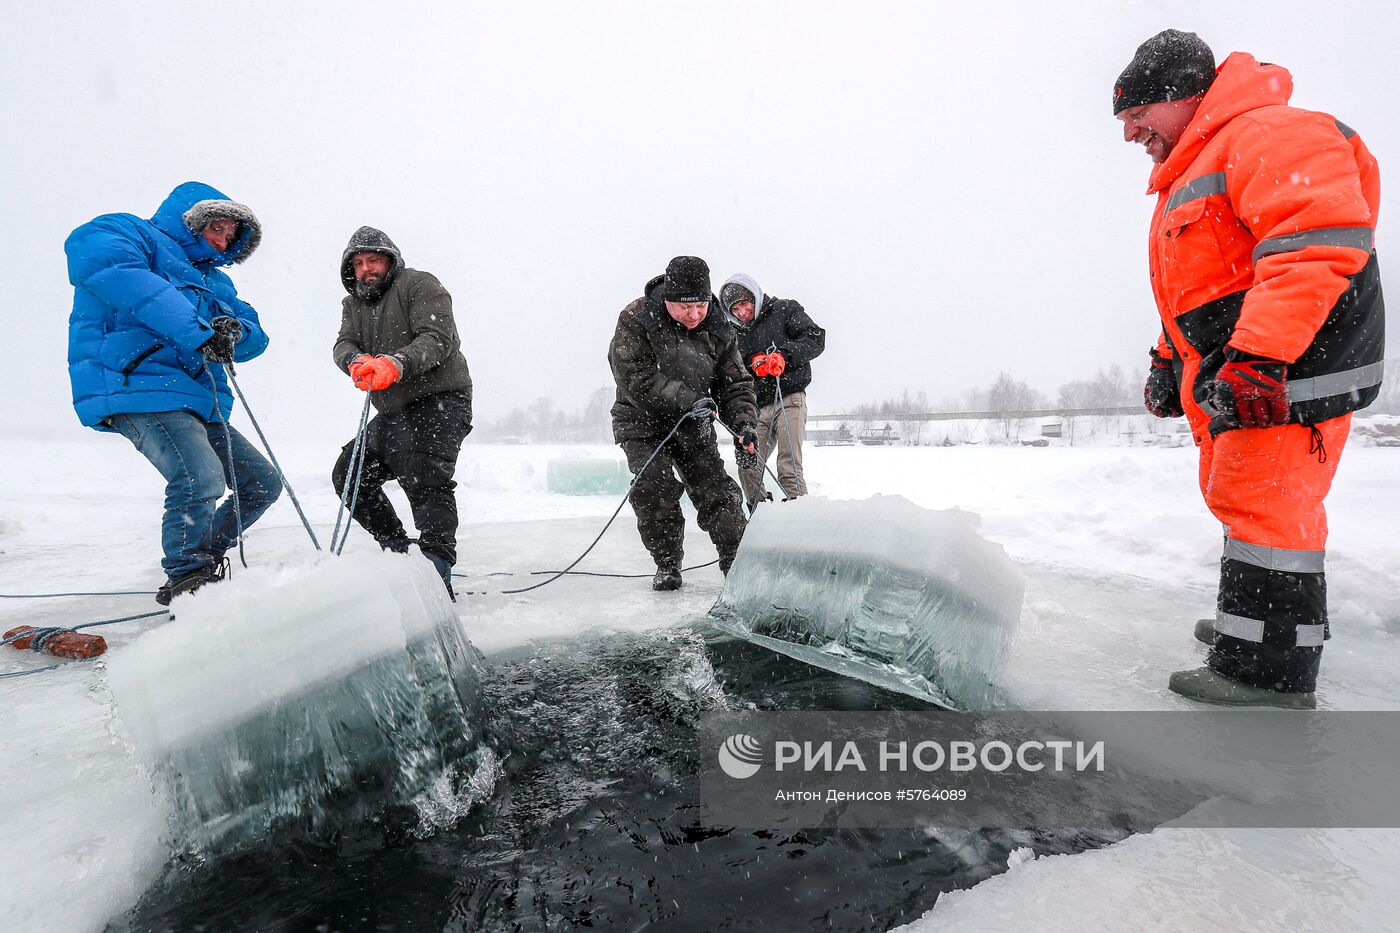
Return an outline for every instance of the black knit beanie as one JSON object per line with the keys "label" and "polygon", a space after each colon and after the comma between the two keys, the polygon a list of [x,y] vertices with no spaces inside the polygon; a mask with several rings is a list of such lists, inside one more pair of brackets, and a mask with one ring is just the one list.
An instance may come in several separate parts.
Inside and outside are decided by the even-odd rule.
{"label": "black knit beanie", "polygon": [[671,260],[666,269],[660,296],[667,301],[686,303],[709,301],[712,295],[711,290],[708,265],[701,258],[690,256],[678,256]]}
{"label": "black knit beanie", "polygon": [[1116,81],[1113,94],[1113,111],[1115,115],[1131,107],[1192,97],[1208,90],[1215,78],[1215,62],[1213,52],[1196,33],[1167,29],[1150,38],[1139,46],[1132,60]]}
{"label": "black knit beanie", "polygon": [[731,282],[724,285],[721,290],[720,299],[723,307],[727,312],[736,304],[742,301],[755,302],[755,296],[749,289],[736,282]]}

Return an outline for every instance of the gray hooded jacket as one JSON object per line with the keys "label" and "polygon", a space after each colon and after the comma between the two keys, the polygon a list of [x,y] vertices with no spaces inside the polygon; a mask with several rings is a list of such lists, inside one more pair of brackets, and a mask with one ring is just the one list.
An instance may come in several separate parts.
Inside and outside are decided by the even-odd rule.
{"label": "gray hooded jacket", "polygon": [[[341,327],[332,351],[335,365],[347,373],[350,361],[363,354],[392,356],[403,371],[400,379],[389,388],[371,393],[373,404],[380,413],[397,413],[413,402],[432,394],[459,391],[471,396],[472,382],[454,321],[451,296],[433,274],[405,267],[400,251],[382,231],[366,226],[356,231],[342,254],[341,281],[349,295],[343,300]],[[367,301],[355,295],[355,281],[351,263],[354,254],[363,251],[381,252],[391,257],[387,288],[376,302]]]}

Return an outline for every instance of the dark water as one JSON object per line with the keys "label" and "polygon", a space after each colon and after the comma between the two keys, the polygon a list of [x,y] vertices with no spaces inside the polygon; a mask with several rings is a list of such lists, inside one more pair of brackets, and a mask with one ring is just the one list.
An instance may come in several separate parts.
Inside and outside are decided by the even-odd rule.
{"label": "dark water", "polygon": [[170,869],[113,931],[261,930],[265,931],[626,929],[804,929],[883,930],[919,917],[942,891],[965,888],[1005,869],[1010,851],[1025,845],[1042,854],[1080,851],[1116,840],[1100,833],[1061,834],[1024,830],[811,830],[779,833],[701,827],[696,804],[700,758],[694,732],[699,716],[716,708],[918,710],[928,706],[725,637],[677,631],[545,645],[493,659],[491,732],[505,769],[492,797],[451,828],[417,839],[408,818],[345,828],[331,846],[294,845]]}

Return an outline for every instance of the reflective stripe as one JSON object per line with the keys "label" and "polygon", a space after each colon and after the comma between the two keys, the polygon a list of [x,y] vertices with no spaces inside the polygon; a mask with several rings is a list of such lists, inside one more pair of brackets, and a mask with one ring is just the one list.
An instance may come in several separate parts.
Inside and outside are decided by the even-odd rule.
{"label": "reflective stripe", "polygon": [[1325,626],[1321,624],[1301,624],[1296,626],[1295,645],[1299,647],[1322,647],[1325,637]]}
{"label": "reflective stripe", "polygon": [[1373,248],[1374,232],[1371,227],[1331,227],[1304,231],[1270,238],[1260,241],[1254,249],[1252,259],[1257,262],[1262,257],[1274,254],[1299,250],[1314,245],[1346,246],[1361,249],[1369,253]]}
{"label": "reflective stripe", "polygon": [[1345,124],[1342,121],[1334,119],[1337,128],[1347,140],[1356,135],[1356,131]]}
{"label": "reflective stripe", "polygon": [[1217,633],[1245,641],[1263,643],[1264,622],[1222,612],[1218,612],[1215,627]]}
{"label": "reflective stripe", "polygon": [[1216,172],[1196,178],[1176,191],[1168,200],[1165,211],[1170,211],[1185,203],[1211,195],[1226,193],[1226,177],[1224,172]]}
{"label": "reflective stripe", "polygon": [[1290,404],[1360,391],[1381,384],[1384,372],[1384,361],[1379,361],[1353,369],[1319,376],[1288,381],[1288,394]]}
{"label": "reflective stripe", "polygon": [[1224,557],[1269,570],[1304,573],[1323,573],[1325,550],[1298,550],[1270,547],[1248,543],[1227,537],[1224,548]]}

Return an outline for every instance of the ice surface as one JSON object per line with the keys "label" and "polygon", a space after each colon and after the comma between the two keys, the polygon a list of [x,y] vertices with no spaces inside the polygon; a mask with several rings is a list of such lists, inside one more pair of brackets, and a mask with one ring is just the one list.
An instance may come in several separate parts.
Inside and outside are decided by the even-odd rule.
{"label": "ice surface", "polygon": [[714,614],[731,630],[736,627],[773,648],[778,640],[792,644],[785,653],[834,670],[960,708],[982,708],[992,700],[994,682],[1004,668],[1018,624],[1024,590],[1024,579],[1001,547],[979,536],[976,517],[960,510],[928,511],[899,496],[880,496],[858,501],[834,501],[811,496],[758,509],[750,523]]}
{"label": "ice surface", "polygon": [[[945,893],[923,917],[898,929],[899,933],[932,933],[945,930],[1028,931],[1247,930],[1263,926],[1271,929],[1337,931],[1394,929],[1400,906],[1400,890],[1394,883],[1394,861],[1400,846],[1400,829],[1200,829],[1165,826],[1098,850],[1028,859],[968,890]],[[1200,811],[1215,811],[1230,804],[1215,799],[1200,805]],[[1210,820],[1208,812],[1196,812],[1192,818]]]}
{"label": "ice surface", "polygon": [[[805,475],[816,494],[857,498],[896,491],[926,509],[964,508],[981,515],[983,534],[1003,544],[1027,577],[1025,609],[1003,681],[1013,707],[1035,710],[1189,710],[1193,705],[1165,689],[1169,671],[1202,663],[1205,651],[1189,634],[1195,618],[1212,613],[1219,568],[1219,526],[1200,503],[1196,452],[1191,448],[1091,447],[1028,448],[984,445],[943,448],[808,448]],[[1293,915],[1301,928],[1381,928],[1393,923],[1400,830],[1160,830],[1096,852],[1036,859],[971,890],[941,898],[933,916],[939,929],[1213,928]],[[0,877],[24,878],[24,892],[0,911],[0,929],[20,931],[101,930],[157,878],[168,858],[165,803],[154,798],[109,695],[104,659],[0,682],[0,783],[15,803],[0,816]],[[163,485],[140,454],[112,436],[78,431],[58,440],[10,434],[0,468],[4,537],[0,539],[0,591],[156,589]],[[1353,444],[1349,444],[1329,499],[1328,583],[1333,635],[1323,656],[1319,698],[1331,710],[1400,710],[1400,540],[1387,516],[1400,513],[1400,479],[1395,450]],[[616,497],[562,496],[546,492],[547,462],[564,455],[616,456],[612,446],[488,445],[466,444],[459,463],[461,589],[497,589],[532,581],[528,571],[559,567],[588,544],[616,504]],[[692,572],[678,593],[652,593],[648,581],[573,576],[521,597],[466,597],[455,605],[472,643],[487,652],[524,651],[533,639],[571,639],[602,631],[643,631],[701,620],[721,589],[716,569]],[[326,469],[326,444],[273,435],[282,463],[325,542],[338,501]],[[114,597],[0,602],[4,625],[63,625],[157,608],[147,598]],[[311,547],[289,504],[282,500],[250,533],[248,555],[255,565],[299,560]],[[649,572],[650,561],[625,513],[579,570]],[[168,624],[144,619],[102,629],[114,660]],[[687,564],[713,559],[708,539],[687,519]],[[0,667],[6,671],[44,665],[45,657],[10,651]],[[357,526],[342,559],[378,551]],[[410,514],[395,484],[385,487],[404,515]],[[92,463],[102,463],[103,482],[93,483]],[[258,578],[242,571],[228,585]]]}
{"label": "ice surface", "polygon": [[227,850],[275,833],[319,834],[394,806],[409,806],[423,793],[440,796],[444,774],[469,781],[483,761],[479,655],[463,637],[451,604],[430,564],[417,555],[363,554],[273,570],[255,570],[174,603],[175,622],[150,632],[109,660],[108,677],[118,712],[140,756],[171,798],[176,843],[198,851]]}

